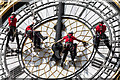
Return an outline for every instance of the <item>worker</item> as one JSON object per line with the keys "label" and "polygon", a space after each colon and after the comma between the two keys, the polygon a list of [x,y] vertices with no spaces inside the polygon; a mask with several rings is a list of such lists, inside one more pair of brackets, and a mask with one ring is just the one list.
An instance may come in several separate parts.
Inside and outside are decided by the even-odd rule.
{"label": "worker", "polygon": [[85,46],[88,44],[86,42],[78,39],[73,36],[73,32],[69,32],[67,36],[65,36],[61,39],[56,42],[57,43],[58,43],[64,40],[65,38],[65,43],[63,52],[64,54],[61,64],[61,67],[63,67],[63,65],[68,53],[68,51],[70,51],[71,59],[72,59],[72,63],[74,66],[75,68],[76,66],[74,62],[74,59],[76,55],[76,49],[77,45],[72,42],[75,40],[76,40],[83,43],[84,47]]}
{"label": "worker", "polygon": [[105,33],[106,29],[106,26],[105,26],[103,21],[100,21],[98,25],[96,27],[96,32],[94,33],[96,33],[94,41],[94,47],[97,52],[98,50],[99,44],[101,40],[103,40],[105,44],[108,48],[111,52],[112,51],[112,54],[114,54],[114,50],[113,52],[112,50],[112,46],[109,44],[109,40]]}
{"label": "worker", "polygon": [[17,20],[15,11],[14,13],[13,11],[11,15],[8,19],[9,24],[9,28],[6,29],[9,31],[7,35],[7,38],[6,47],[8,47],[9,41],[10,39],[13,43],[14,40],[14,37],[16,37],[17,45],[18,49],[17,47],[18,51],[20,48],[18,35],[16,27]]}
{"label": "worker", "polygon": [[34,21],[31,25],[27,26],[25,32],[25,36],[27,36],[32,40],[34,44],[34,48],[37,49],[43,49],[40,47],[41,39],[43,40],[43,41],[49,37],[43,37],[40,33],[40,31],[37,31],[33,30],[34,23]]}

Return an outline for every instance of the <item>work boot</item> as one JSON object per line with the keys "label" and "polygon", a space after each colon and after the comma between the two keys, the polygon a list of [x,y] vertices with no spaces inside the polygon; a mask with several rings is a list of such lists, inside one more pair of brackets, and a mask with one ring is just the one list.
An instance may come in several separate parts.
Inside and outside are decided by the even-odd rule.
{"label": "work boot", "polygon": [[19,53],[20,53],[20,48],[17,48],[18,49],[14,52]]}
{"label": "work boot", "polygon": [[45,37],[43,37],[43,41],[49,37],[47,36]]}
{"label": "work boot", "polygon": [[11,39],[12,43],[14,41],[14,37],[12,37]]}
{"label": "work boot", "polygon": [[13,42],[14,41],[14,37],[10,36],[10,41]]}
{"label": "work boot", "polygon": [[36,46],[35,48],[39,49],[43,49],[39,46]]}
{"label": "work boot", "polygon": [[73,66],[76,68],[76,66],[74,62],[72,61]]}

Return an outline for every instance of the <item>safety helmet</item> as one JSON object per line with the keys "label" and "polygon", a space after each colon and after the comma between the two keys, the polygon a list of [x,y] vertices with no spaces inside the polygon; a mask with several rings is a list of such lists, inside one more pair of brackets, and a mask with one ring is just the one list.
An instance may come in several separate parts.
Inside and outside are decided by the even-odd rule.
{"label": "safety helmet", "polygon": [[14,12],[12,12],[12,15],[16,15],[16,13]]}
{"label": "safety helmet", "polygon": [[105,24],[103,23],[105,22],[101,21],[98,23]]}
{"label": "safety helmet", "polygon": [[73,31],[72,31],[67,34],[73,34]]}

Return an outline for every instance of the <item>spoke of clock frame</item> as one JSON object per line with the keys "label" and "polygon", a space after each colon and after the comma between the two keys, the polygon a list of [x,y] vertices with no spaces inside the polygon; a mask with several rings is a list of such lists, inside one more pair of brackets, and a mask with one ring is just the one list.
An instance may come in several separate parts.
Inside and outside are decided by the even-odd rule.
{"label": "spoke of clock frame", "polygon": [[73,9],[74,5],[73,4],[69,14],[71,14],[71,13]]}
{"label": "spoke of clock frame", "polygon": [[84,8],[79,15],[78,19],[81,17],[89,5],[90,4],[86,4],[86,8],[85,6]]}
{"label": "spoke of clock frame", "polygon": [[[69,20],[70,32],[72,28],[71,25],[70,20]],[[68,27],[67,25],[66,27]],[[74,22],[73,21],[73,23],[74,23]]]}
{"label": "spoke of clock frame", "polygon": [[84,19],[88,19],[86,17],[89,15],[91,11],[87,11],[89,9],[86,9],[86,14],[85,12],[84,14],[86,15],[82,18]]}
{"label": "spoke of clock frame", "polygon": [[36,6],[34,6],[34,2],[32,7],[29,2],[27,6],[29,7],[30,12],[31,12],[33,17],[35,18],[34,9],[31,8]]}
{"label": "spoke of clock frame", "polygon": [[90,22],[88,21],[91,20],[96,14],[95,13],[86,21]]}
{"label": "spoke of clock frame", "polygon": [[[38,12],[34,12],[34,14],[38,15],[38,16],[41,22],[42,20],[42,18]],[[35,1],[34,4],[33,2],[34,7],[37,7],[37,5]],[[35,18],[37,18],[36,16]],[[37,21],[38,21],[38,20],[37,19]],[[34,9],[35,9],[35,8],[34,8]]]}
{"label": "spoke of clock frame", "polygon": [[[22,22],[26,25],[27,27],[27,23],[26,22]],[[23,30],[25,30],[21,27],[18,27]],[[21,17],[23,17],[19,14],[17,14]],[[22,18],[18,19],[19,22],[20,19]]]}

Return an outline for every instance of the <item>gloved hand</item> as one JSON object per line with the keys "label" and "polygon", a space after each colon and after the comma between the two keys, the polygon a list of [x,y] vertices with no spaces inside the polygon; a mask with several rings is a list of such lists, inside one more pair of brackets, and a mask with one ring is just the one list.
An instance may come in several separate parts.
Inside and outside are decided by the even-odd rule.
{"label": "gloved hand", "polygon": [[6,28],[5,32],[8,32],[9,30],[9,28]]}
{"label": "gloved hand", "polygon": [[84,47],[88,45],[88,43],[84,42],[82,42]]}
{"label": "gloved hand", "polygon": [[56,42],[54,43],[57,48],[58,46],[58,42]]}

